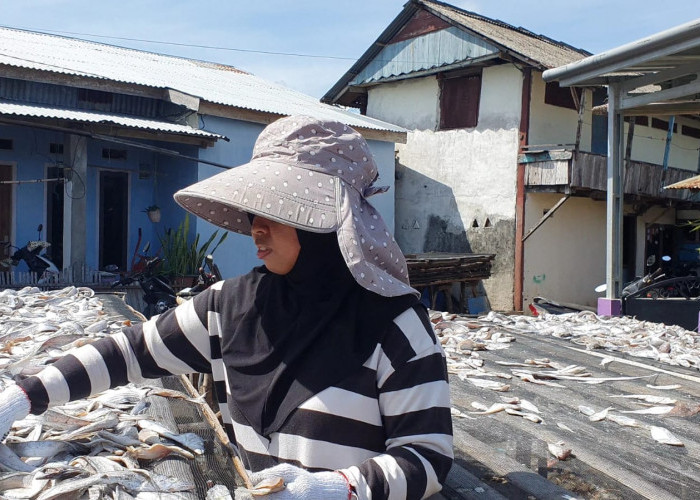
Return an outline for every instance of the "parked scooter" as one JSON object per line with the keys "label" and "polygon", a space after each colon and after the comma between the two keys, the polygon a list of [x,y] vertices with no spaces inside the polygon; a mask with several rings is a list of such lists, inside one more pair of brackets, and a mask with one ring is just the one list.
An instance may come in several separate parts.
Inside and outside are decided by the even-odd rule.
{"label": "parked scooter", "polygon": [[[664,267],[660,267],[655,270],[643,276],[637,277],[633,280],[627,283],[620,292],[620,298],[624,299],[626,297],[631,295],[655,282],[659,281],[665,277],[665,272]],[[607,291],[607,284],[602,284],[595,288],[596,292],[601,293]],[[661,258],[663,262],[667,263],[671,261],[671,257],[666,255]],[[651,260],[647,258],[647,267],[653,266],[655,262],[655,259]]]}
{"label": "parked scooter", "polygon": [[[146,260],[143,269],[119,280],[112,284],[112,288],[128,285],[135,282],[138,282],[143,292],[143,299],[146,305],[142,313],[148,318],[160,314],[177,305],[175,291],[166,280],[157,274],[157,269],[163,259],[159,257],[153,257]],[[148,245],[144,250],[145,255],[148,250]]]}
{"label": "parked scooter", "polygon": [[211,255],[207,255],[205,261],[208,271],[201,267],[196,285],[176,293],[166,279],[157,273],[157,268],[164,260],[159,257],[146,257],[151,244],[147,243],[143,250],[141,257],[144,262],[135,267],[137,271],[113,284],[112,288],[127,285],[137,281],[141,287],[144,294],[143,299],[146,304],[143,313],[147,318],[160,314],[194,296],[223,278]]}
{"label": "parked scooter", "polygon": [[44,224],[40,224],[37,229],[39,233],[39,239],[27,242],[26,246],[18,247],[10,244],[10,242],[0,242],[2,246],[15,249],[12,255],[0,263],[7,267],[12,266],[17,266],[23,260],[28,267],[30,272],[36,275],[38,284],[44,284],[48,283],[54,278],[58,277],[59,269],[45,254],[41,254],[52,244],[41,239],[41,232]]}

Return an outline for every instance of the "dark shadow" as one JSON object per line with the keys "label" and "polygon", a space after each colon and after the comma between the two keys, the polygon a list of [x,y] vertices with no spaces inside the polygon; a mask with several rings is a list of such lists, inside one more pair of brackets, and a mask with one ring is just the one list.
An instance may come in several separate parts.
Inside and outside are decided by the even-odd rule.
{"label": "dark shadow", "polygon": [[[503,238],[510,230],[509,225],[499,228],[500,223],[492,224],[490,214],[472,216],[471,228],[465,228],[452,187],[433,179],[402,164],[397,156],[395,167],[395,208],[395,234],[398,244],[406,254],[442,253],[463,254],[497,254],[491,273],[499,272],[496,263],[502,251],[495,252],[499,245],[503,246]],[[452,311],[466,313],[479,313],[490,309],[488,298],[482,281],[468,284],[465,291],[469,306],[466,310]],[[447,299],[445,286],[438,290],[426,288],[421,290],[424,304],[431,308],[431,293],[436,295],[435,309],[447,311]],[[451,295],[453,304],[459,304],[459,286],[454,286]],[[503,254],[508,258],[514,254],[511,252]]]}

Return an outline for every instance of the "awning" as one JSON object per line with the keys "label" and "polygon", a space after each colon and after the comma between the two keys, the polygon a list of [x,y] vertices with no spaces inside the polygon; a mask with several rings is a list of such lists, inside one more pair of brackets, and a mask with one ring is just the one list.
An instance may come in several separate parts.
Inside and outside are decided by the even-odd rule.
{"label": "awning", "polygon": [[[700,18],[690,22],[563,66],[545,71],[543,77],[545,81],[559,81],[561,86],[586,86],[615,84],[621,93],[618,109],[622,114],[675,115],[700,114],[700,38]],[[653,91],[641,87],[656,85]]]}
{"label": "awning", "polygon": [[122,115],[50,107],[26,105],[0,101],[0,117],[7,116],[15,116],[25,118],[54,119],[87,124],[93,124],[112,125],[129,129],[134,129],[166,134],[177,135],[206,139],[213,142],[220,139],[228,140],[225,136],[174,123],[148,119],[138,118]]}

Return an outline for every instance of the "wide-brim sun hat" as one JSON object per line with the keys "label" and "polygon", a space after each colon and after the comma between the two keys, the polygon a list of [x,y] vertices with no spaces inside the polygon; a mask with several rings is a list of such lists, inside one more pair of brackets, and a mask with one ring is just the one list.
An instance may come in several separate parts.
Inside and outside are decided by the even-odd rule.
{"label": "wide-brim sun hat", "polygon": [[266,127],[256,141],[250,162],[205,179],[175,193],[174,198],[183,208],[219,227],[246,235],[252,234],[248,214],[257,215],[304,230],[322,233],[336,232],[340,248],[348,268],[357,282],[366,289],[388,297],[419,293],[410,286],[405,257],[378,211],[367,201],[367,197],[388,189],[373,186],[379,172],[365,139],[351,127],[337,121],[323,121],[306,116],[292,116],[279,119]]}

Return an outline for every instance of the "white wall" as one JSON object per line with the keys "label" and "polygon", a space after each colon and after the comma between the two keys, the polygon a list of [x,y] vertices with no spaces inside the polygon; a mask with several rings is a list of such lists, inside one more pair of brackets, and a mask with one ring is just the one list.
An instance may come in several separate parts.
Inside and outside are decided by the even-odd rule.
{"label": "white wall", "polygon": [[[511,310],[513,302],[513,265],[517,147],[518,129],[496,131],[458,130],[437,132],[423,131],[410,131],[406,145],[397,144],[396,238],[404,252],[413,253],[432,251],[496,253],[491,278],[484,283],[492,309]],[[491,227],[484,227],[487,218]],[[479,227],[472,228],[475,220]]]}
{"label": "white wall", "polygon": [[[577,198],[571,197],[526,240],[524,246],[523,305],[525,309],[535,296],[543,296],[555,300],[580,304],[596,307],[598,294],[593,289],[605,281],[606,201],[595,201],[589,198]],[[544,213],[551,208],[562,198],[563,194],[539,193],[528,193],[526,197],[525,214],[525,235],[539,221]]]}
{"label": "white wall", "polygon": [[425,130],[435,130],[438,122],[439,100],[439,85],[435,76],[429,76],[380,85],[369,88],[368,95],[367,115],[408,129]]}
{"label": "white wall", "polygon": [[[633,160],[654,163],[662,166],[664,155],[667,131],[651,127],[651,117],[649,117],[648,126],[635,124],[634,135],[631,154]],[[668,166],[671,167],[696,171],[698,167],[698,149],[700,141],[696,138],[681,134],[682,124],[700,129],[700,124],[696,121],[681,117],[676,117],[677,133],[673,134],[668,162]],[[625,122],[625,139],[630,125]],[[659,117],[667,122],[669,117]]]}
{"label": "white wall", "polygon": [[477,129],[506,129],[519,128],[521,110],[522,74],[515,66],[508,64],[484,68],[482,75],[482,86]]}
{"label": "white wall", "polygon": [[[554,144],[575,144],[578,115],[576,110],[553,105],[545,104],[545,83],[540,72],[532,71],[532,77],[529,138],[527,142],[531,145]],[[591,113],[592,97],[590,91],[586,91],[585,107],[581,137],[581,150],[590,151],[592,118]]]}
{"label": "white wall", "polygon": [[496,255],[490,278],[484,284],[491,307],[498,310],[512,310],[513,300],[514,238],[517,158],[522,80],[522,74],[515,66],[506,64],[483,69],[478,123],[476,128],[438,131],[439,117],[439,83],[434,76],[388,83],[369,89],[367,115],[411,129],[405,145],[397,143],[396,220],[396,238],[404,253],[419,253],[429,251],[491,253]]}

